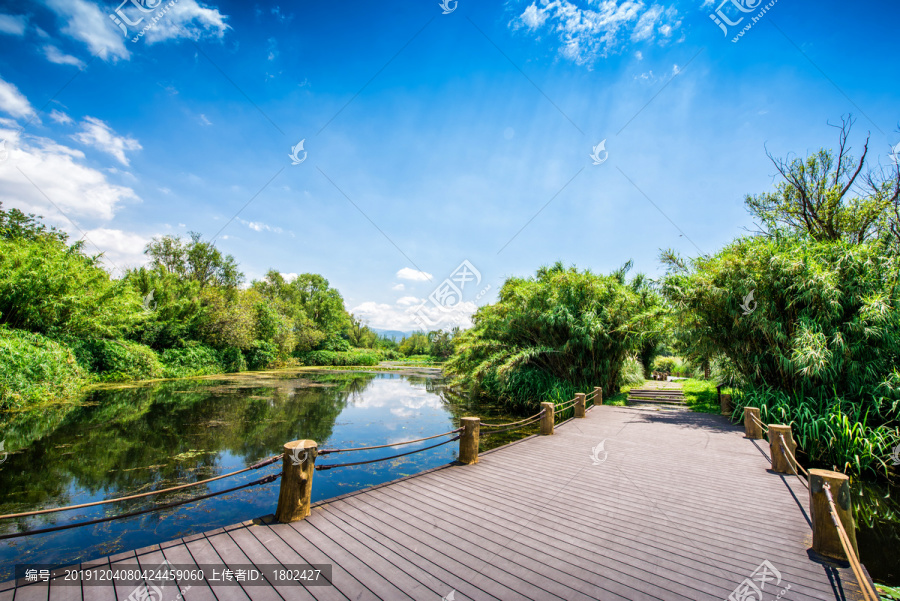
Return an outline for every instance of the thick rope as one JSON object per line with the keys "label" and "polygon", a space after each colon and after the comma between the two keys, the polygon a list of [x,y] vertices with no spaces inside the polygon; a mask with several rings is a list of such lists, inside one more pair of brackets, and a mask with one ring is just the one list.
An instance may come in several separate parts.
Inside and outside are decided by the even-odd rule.
{"label": "thick rope", "polygon": [[188,488],[208,483],[267,466],[279,460],[284,455],[280,455],[261,461],[246,468],[211,478],[204,480],[160,490],[151,491],[119,498],[111,499],[83,504],[14,514],[0,515],[0,519],[18,518],[96,506],[117,502],[126,501]]}
{"label": "thick rope", "polygon": [[750,413],[750,418],[758,424],[764,432],[768,432],[768,430],[767,426],[760,421],[753,413]]}
{"label": "thick rope", "polygon": [[364,461],[329,465],[316,465],[315,470],[325,470],[334,468],[361,465],[383,461],[389,460],[405,456],[424,451],[438,447],[460,439],[460,435],[455,437],[431,446],[395,455],[382,458]]}
{"label": "thick rope", "polygon": [[539,417],[535,418],[528,422],[519,425],[504,429],[500,430],[490,430],[479,433],[483,436],[486,436],[504,433],[520,429],[526,426],[531,425],[540,421],[541,417],[539,414]]}
{"label": "thick rope", "polygon": [[779,434],[782,441],[782,447],[788,456],[794,466],[795,465],[808,477],[810,473],[799,464],[794,455],[790,450],[785,443],[784,439],[783,434]]}
{"label": "thick rope", "polygon": [[517,425],[541,416],[545,413],[545,409],[542,409],[539,413],[515,422],[508,423],[502,424],[488,424],[481,421],[480,426],[485,427],[505,427]]}
{"label": "thick rope", "polygon": [[793,473],[808,490],[809,488],[809,483],[798,473],[796,468],[799,467],[803,469],[796,461],[793,455],[787,447],[783,434],[779,434],[781,441],[781,449],[784,456],[788,461],[791,466]]}
{"label": "thick rope", "polygon": [[461,427],[458,429],[435,435],[419,439],[388,444],[372,446],[341,449],[326,449],[318,450],[316,454],[321,455],[335,453],[367,450],[384,448],[404,445],[416,443],[460,432],[465,429]]}
{"label": "thick rope", "polygon": [[135,516],[155,511],[186,504],[249,487],[274,482],[282,474],[274,474],[246,484],[180,501],[173,502],[133,512],[71,524],[10,534],[0,535],[0,540],[16,538],[37,534],[59,531],[88,525],[101,523]]}
{"label": "thick rope", "polygon": [[830,514],[832,520],[837,530],[838,536],[865,599],[865,601],[879,601],[880,597],[877,592],[872,589],[868,579],[864,575],[862,568],[838,514],[829,483],[825,482],[823,486],[829,506]]}

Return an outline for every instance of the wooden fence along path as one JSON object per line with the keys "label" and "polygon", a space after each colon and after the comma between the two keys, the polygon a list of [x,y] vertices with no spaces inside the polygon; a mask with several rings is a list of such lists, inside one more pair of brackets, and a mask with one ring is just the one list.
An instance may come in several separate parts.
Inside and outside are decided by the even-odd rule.
{"label": "wooden fence along path", "polygon": [[[793,475],[774,473],[769,463],[770,443],[751,439],[724,418],[684,410],[599,406],[590,407],[585,417],[550,426],[553,435],[536,435],[480,455],[473,465],[451,465],[312,505],[306,518],[281,524],[273,516],[82,564],[110,568],[154,568],[165,560],[179,566],[257,567],[262,571],[299,564],[331,564],[331,586],[225,584],[208,578],[183,588],[186,601],[308,599],[533,600],[783,601],[868,599],[851,569],[813,560],[809,493]],[[98,586],[60,586],[57,581],[0,585],[0,601],[89,599],[167,601],[177,598],[179,588],[156,588],[128,578]],[[302,499],[280,499],[279,513],[292,504],[303,518]],[[290,477],[303,479],[305,466]]]}

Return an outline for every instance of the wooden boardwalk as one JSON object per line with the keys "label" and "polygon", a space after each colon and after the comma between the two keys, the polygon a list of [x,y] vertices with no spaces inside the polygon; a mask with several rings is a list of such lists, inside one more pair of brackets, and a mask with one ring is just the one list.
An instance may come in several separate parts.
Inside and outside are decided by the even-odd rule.
{"label": "wooden boardwalk", "polygon": [[[283,525],[266,518],[103,559],[93,565],[156,567],[164,558],[174,564],[209,565],[332,564],[333,587],[195,585],[184,593],[186,601],[310,599],[519,600],[726,600],[765,561],[780,574],[780,584],[765,582],[762,599],[790,601],[860,599],[851,571],[830,567],[810,560],[811,530],[806,517],[808,493],[796,479],[768,472],[767,443],[745,439],[742,430],[719,417],[685,411],[601,406],[590,409],[586,418],[559,424],[553,436],[531,437],[481,455],[478,465],[449,466],[316,504],[307,520]],[[0,586],[0,601],[95,599],[99,601],[132,599],[135,581],[88,587],[55,586],[51,581],[12,589],[12,582]],[[602,440],[605,450],[591,453]],[[733,597],[756,601],[759,596]]]}

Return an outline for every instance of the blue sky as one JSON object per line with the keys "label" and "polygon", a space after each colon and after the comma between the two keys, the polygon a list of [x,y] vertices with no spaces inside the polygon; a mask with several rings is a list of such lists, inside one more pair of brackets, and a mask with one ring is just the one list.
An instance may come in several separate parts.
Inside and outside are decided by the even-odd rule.
{"label": "blue sky", "polygon": [[[320,272],[343,293],[347,307],[379,328],[410,330],[417,325],[411,312],[466,259],[481,277],[463,287],[459,312],[444,313],[428,302],[422,310],[436,324],[463,323],[475,306],[493,301],[505,277],[526,275],[555,260],[606,273],[633,258],[636,271],[659,275],[658,249],[672,247],[686,255],[713,252],[752,226],[743,206],[743,195],[770,190],[775,176],[765,148],[777,156],[834,146],[837,132],[828,126],[850,112],[858,119],[850,140],[857,151],[870,131],[872,156],[883,161],[900,138],[900,71],[894,42],[900,6],[884,1],[864,5],[747,0],[664,2],[563,0],[411,2],[202,2],[198,0],[135,0],[122,5],[88,0],[0,3],[0,202],[39,214],[104,253],[112,272],[141,263],[141,249],[154,236],[198,231],[237,257],[250,281],[272,268],[284,273]],[[133,25],[121,30],[109,16],[118,9]],[[709,16],[717,11],[728,19],[727,36]],[[302,139],[298,163],[288,156]]]}

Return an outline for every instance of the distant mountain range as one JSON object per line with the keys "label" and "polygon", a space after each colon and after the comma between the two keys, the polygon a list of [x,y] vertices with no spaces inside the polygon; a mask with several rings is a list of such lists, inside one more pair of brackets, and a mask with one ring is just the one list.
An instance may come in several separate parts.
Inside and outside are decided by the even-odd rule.
{"label": "distant mountain range", "polygon": [[374,332],[379,335],[392,339],[398,343],[402,338],[410,336],[413,332],[411,331],[407,332],[395,330],[388,330],[373,328],[369,328]]}

